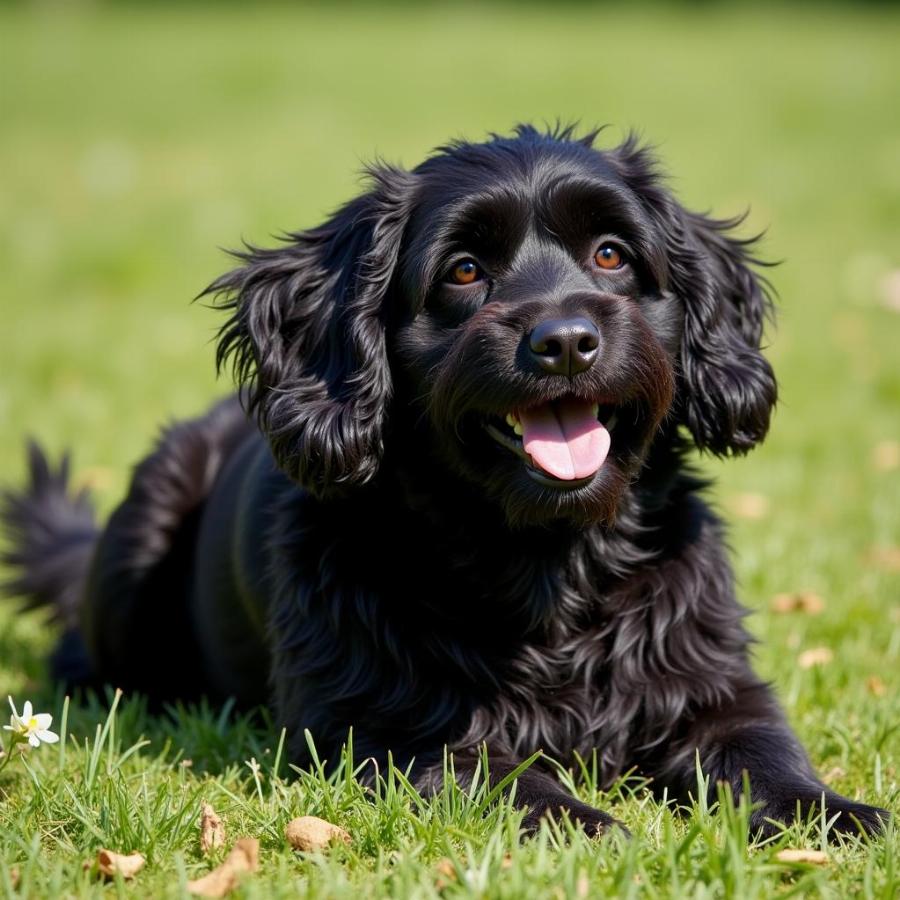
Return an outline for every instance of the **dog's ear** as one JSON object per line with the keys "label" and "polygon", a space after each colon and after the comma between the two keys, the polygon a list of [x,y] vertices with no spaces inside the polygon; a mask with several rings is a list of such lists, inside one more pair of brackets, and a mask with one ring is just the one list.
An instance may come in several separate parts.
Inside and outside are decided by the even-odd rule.
{"label": "dog's ear", "polygon": [[412,202],[414,175],[381,165],[367,170],[372,182],[371,190],[342,207],[328,222],[312,230],[285,235],[284,246],[269,250],[250,247],[236,255],[244,264],[216,280],[205,292],[222,296],[231,315],[219,333],[217,355],[219,369],[230,361],[246,407],[256,415],[281,470],[317,495],[332,488],[362,484],[375,474],[382,454],[383,434],[391,388],[385,333],[386,296],[395,270],[404,229]]}
{"label": "dog's ear", "polygon": [[746,453],[765,437],[777,397],[777,386],[771,365],[760,350],[765,321],[772,317],[772,305],[763,280],[754,269],[753,240],[741,240],[728,235],[743,219],[718,220],[679,209],[685,230],[675,250],[685,259],[690,259],[697,276],[677,286],[686,303],[681,356],[681,376],[685,390],[682,402],[684,420],[699,448],[721,455]]}
{"label": "dog's ear", "polygon": [[745,453],[765,437],[777,396],[777,386],[772,368],[760,350],[764,325],[774,312],[766,281],[754,270],[763,264],[753,256],[754,239],[738,239],[729,234],[744,219],[718,220],[685,210],[662,185],[651,155],[632,137],[612,154],[616,164],[653,219],[666,253],[659,268],[664,272],[665,288],[679,296],[685,309],[681,343],[678,400],[678,418],[688,428],[698,448],[721,456]]}

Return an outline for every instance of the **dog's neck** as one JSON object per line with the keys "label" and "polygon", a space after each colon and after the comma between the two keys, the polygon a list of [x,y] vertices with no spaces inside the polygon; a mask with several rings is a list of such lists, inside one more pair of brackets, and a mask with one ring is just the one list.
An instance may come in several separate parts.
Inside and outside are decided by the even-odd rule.
{"label": "dog's neck", "polygon": [[[465,609],[471,601],[478,615],[479,597],[490,596],[497,611],[503,610],[508,626],[516,622],[520,632],[568,629],[593,612],[599,600],[616,583],[653,558],[654,554],[638,491],[629,489],[623,498],[614,524],[588,526],[562,521],[548,525],[510,529],[501,509],[483,497],[476,487],[449,473],[429,471],[393,459],[366,492],[365,506],[372,512],[357,514],[370,521],[375,520],[409,550],[408,554],[424,572],[430,564],[435,572],[446,570],[447,560],[454,560],[453,578],[456,589],[454,603],[446,603],[451,586],[434,585],[435,613],[443,617],[469,616]],[[521,606],[524,595],[529,598],[528,609]],[[546,584],[545,593],[535,588]]]}

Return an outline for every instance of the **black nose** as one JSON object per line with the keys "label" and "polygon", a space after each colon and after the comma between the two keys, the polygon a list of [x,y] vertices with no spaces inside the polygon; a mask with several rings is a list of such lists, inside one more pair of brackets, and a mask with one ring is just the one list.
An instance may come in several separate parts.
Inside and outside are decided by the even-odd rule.
{"label": "black nose", "polygon": [[597,357],[600,340],[599,330],[594,323],[584,318],[544,320],[530,333],[529,344],[533,357],[546,372],[570,377],[589,368]]}

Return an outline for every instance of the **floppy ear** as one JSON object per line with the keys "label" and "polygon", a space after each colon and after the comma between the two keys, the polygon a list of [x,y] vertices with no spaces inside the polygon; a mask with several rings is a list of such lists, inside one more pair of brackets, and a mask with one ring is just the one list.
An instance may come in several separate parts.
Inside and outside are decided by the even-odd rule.
{"label": "floppy ear", "polygon": [[665,248],[666,289],[681,297],[685,312],[681,344],[678,401],[679,420],[688,427],[698,448],[721,456],[745,453],[765,437],[777,396],[777,387],[772,368],[760,351],[764,323],[772,317],[773,309],[766,282],[753,269],[763,264],[752,255],[755,239],[737,239],[728,234],[744,219],[717,220],[685,210],[661,185],[653,160],[632,137],[613,154],[618,168],[641,199],[654,221]]}
{"label": "floppy ear", "polygon": [[765,437],[777,396],[777,386],[772,368],[760,349],[765,320],[772,317],[772,304],[763,279],[751,267],[758,262],[751,256],[755,239],[739,240],[727,234],[744,219],[718,220],[680,210],[685,226],[684,245],[675,249],[692,263],[695,275],[677,288],[685,299],[685,317],[681,355],[681,374],[684,386],[683,406],[684,420],[699,448],[721,455],[746,453]]}
{"label": "floppy ear", "polygon": [[345,205],[328,222],[313,230],[285,235],[285,246],[273,249],[248,248],[235,254],[244,264],[219,278],[205,292],[225,296],[222,306],[232,312],[218,337],[217,364],[220,369],[230,361],[246,407],[255,414],[280,468],[294,480],[317,494],[336,486],[362,484],[375,475],[382,453],[383,433],[391,389],[385,334],[385,298],[394,272],[412,197],[413,175],[383,165],[368,171],[374,183],[370,191]]}

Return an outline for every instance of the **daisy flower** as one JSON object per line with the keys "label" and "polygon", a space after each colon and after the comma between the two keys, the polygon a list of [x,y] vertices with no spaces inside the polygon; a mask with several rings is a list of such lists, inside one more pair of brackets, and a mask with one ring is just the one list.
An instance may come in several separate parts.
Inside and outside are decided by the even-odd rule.
{"label": "daisy flower", "polygon": [[59,740],[59,736],[50,730],[52,722],[52,715],[45,713],[34,714],[30,700],[24,703],[21,716],[17,713],[13,700],[9,697],[9,702],[12,712],[9,726],[3,726],[4,730],[12,732],[12,741],[16,743],[27,741],[30,746],[36,748],[42,743],[52,744]]}

